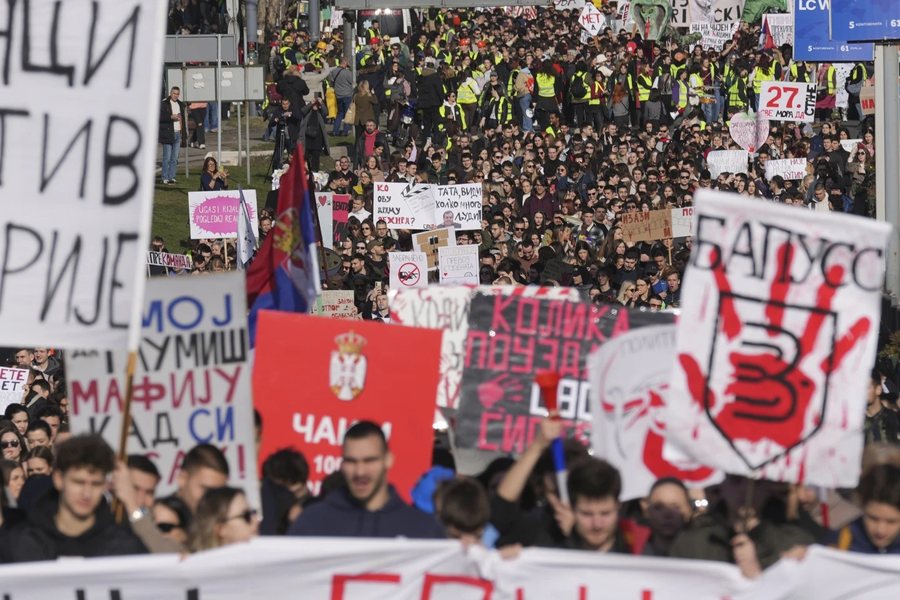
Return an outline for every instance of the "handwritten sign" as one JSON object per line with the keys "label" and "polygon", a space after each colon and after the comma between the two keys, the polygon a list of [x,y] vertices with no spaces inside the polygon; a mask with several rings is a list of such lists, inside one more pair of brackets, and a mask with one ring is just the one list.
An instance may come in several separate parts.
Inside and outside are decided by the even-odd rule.
{"label": "handwritten sign", "polygon": [[0,132],[0,188],[9,208],[0,215],[0,341],[5,346],[44,344],[62,347],[124,348],[127,344],[127,328],[135,307],[137,289],[146,275],[144,251],[148,247],[161,97],[159,93],[166,4],[157,0],[106,0],[95,2],[7,2],[3,12],[4,66],[0,75],[2,121]]}
{"label": "handwritten sign", "polygon": [[712,180],[716,178],[722,173],[746,173],[749,156],[747,152],[743,150],[721,150],[709,152],[707,156],[707,162]]}
{"label": "handwritten sign", "polygon": [[[224,190],[220,191],[189,192],[188,199],[191,239],[225,238],[230,239],[237,238],[238,222],[240,214],[240,193],[237,189],[233,191]],[[248,188],[244,193],[254,231],[258,230],[259,226],[256,191]]]}
{"label": "handwritten sign", "polygon": [[192,261],[191,257],[187,255],[175,254],[153,251],[147,251],[147,265],[154,266],[164,267],[181,270],[188,270],[192,268]]}
{"label": "handwritten sign", "polygon": [[694,211],[693,207],[684,207],[682,208],[675,208],[671,209],[672,228],[672,237],[676,238],[685,237],[693,235],[693,217]]}
{"label": "handwritten sign", "polygon": [[601,12],[591,3],[586,3],[579,18],[579,22],[583,29],[591,35],[598,35],[607,25],[606,16]]}
{"label": "handwritten sign", "polygon": [[427,276],[427,259],[424,252],[389,252],[388,256],[390,273],[389,281],[391,289],[405,289],[425,287],[428,285]]}
{"label": "handwritten sign", "polygon": [[415,251],[425,253],[427,257],[428,270],[433,270],[437,268],[438,260],[438,255],[440,247],[456,246],[456,235],[447,228],[441,228],[441,229],[413,234],[413,247]]}
{"label": "handwritten sign", "polygon": [[780,176],[786,180],[801,180],[806,176],[807,160],[804,158],[795,158],[791,159],[767,160],[765,167],[765,175],[768,180],[775,176]]}
{"label": "handwritten sign", "polygon": [[627,243],[659,240],[673,237],[672,230],[672,213],[670,209],[645,212],[629,213],[620,213],[620,222],[623,238]]}
{"label": "handwritten sign", "polygon": [[811,123],[814,121],[816,104],[816,85],[796,82],[766,81],[762,83],[758,113],[759,117],[774,121],[807,122]]}
{"label": "handwritten sign", "polygon": [[336,318],[344,318],[355,319],[359,317],[358,311],[355,302],[353,290],[323,290],[318,297],[313,310],[313,314]]}
{"label": "handwritten sign", "polygon": [[374,221],[384,220],[389,229],[402,229],[419,230],[426,229],[434,224],[435,202],[432,185],[417,183],[393,183],[377,182],[374,186],[374,192],[373,217]]}
{"label": "handwritten sign", "polygon": [[440,284],[445,285],[477,285],[479,281],[479,247],[474,245],[463,245],[465,246],[445,247],[439,248],[439,266]]}
{"label": "handwritten sign", "polygon": [[[259,489],[257,473],[251,397],[244,277],[242,273],[228,273],[199,278],[155,278],[148,281],[139,358],[134,381],[131,430],[127,443],[127,452],[144,454],[153,459],[163,476],[156,493],[161,496],[175,491],[177,475],[185,452],[198,443],[211,443],[223,450],[231,468],[230,484],[243,487],[252,504],[258,506]],[[113,447],[118,447],[125,387],[124,355],[90,350],[71,352],[67,359],[72,432],[101,434]]]}
{"label": "handwritten sign", "polygon": [[330,192],[317,192],[315,195],[315,205],[317,210],[318,220],[321,231],[323,245],[327,248],[334,249],[334,193]]}
{"label": "handwritten sign", "polygon": [[4,412],[8,405],[22,402],[28,377],[28,370],[24,369],[0,367],[0,413]]}
{"label": "handwritten sign", "polygon": [[483,188],[481,184],[461,184],[459,185],[449,185],[435,186],[434,190],[435,212],[434,221],[437,227],[444,227],[462,230],[480,230],[482,225]]}

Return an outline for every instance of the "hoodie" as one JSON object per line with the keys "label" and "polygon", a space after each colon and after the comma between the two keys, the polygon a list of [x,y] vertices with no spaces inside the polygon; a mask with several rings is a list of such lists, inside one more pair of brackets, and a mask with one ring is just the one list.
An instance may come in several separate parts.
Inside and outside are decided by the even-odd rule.
{"label": "hoodie", "polygon": [[435,518],[405,503],[399,496],[393,486],[389,486],[389,500],[381,509],[374,511],[367,510],[351,496],[347,488],[343,487],[329,494],[323,501],[308,507],[292,525],[287,535],[300,536],[324,536],[386,538],[399,537],[426,539],[441,539],[447,537]]}
{"label": "hoodie", "polygon": [[55,523],[55,517],[58,510],[59,494],[54,490],[42,497],[28,513],[27,522],[9,531],[0,544],[0,562],[25,562],[51,560],[66,556],[94,557],[145,554],[147,550],[143,543],[127,528],[116,524],[106,501],[102,500],[95,513],[95,522],[93,526],[78,537],[67,536],[58,530]]}

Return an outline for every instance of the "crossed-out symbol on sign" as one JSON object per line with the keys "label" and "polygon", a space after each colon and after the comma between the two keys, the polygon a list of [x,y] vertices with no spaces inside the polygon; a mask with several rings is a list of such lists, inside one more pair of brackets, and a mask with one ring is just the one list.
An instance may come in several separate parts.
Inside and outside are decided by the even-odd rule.
{"label": "crossed-out symbol on sign", "polygon": [[401,284],[410,287],[415,286],[419,280],[420,276],[420,271],[418,266],[413,263],[403,263],[398,270],[398,278]]}

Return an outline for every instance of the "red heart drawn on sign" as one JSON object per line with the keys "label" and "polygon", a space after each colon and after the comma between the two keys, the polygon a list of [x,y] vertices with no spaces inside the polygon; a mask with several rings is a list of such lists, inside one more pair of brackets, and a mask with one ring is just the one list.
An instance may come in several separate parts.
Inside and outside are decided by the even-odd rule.
{"label": "red heart drawn on sign", "polygon": [[318,197],[318,201],[321,206],[325,206],[327,199],[325,195],[319,195]]}
{"label": "red heart drawn on sign", "polygon": [[758,118],[756,114],[752,113],[738,113],[733,116],[730,122],[729,131],[732,138],[740,147],[748,152],[753,153],[757,151],[759,147],[765,143],[770,131],[770,124],[768,119]]}

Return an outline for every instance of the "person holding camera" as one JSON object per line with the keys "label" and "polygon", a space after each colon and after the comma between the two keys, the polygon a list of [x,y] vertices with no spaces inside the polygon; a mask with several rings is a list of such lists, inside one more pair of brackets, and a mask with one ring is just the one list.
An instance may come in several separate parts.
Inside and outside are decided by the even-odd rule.
{"label": "person holding camera", "polygon": [[321,155],[329,152],[325,121],[327,115],[321,95],[317,92],[312,102],[300,108],[300,121],[297,140],[304,145],[305,154],[310,172],[319,172]]}
{"label": "person holding camera", "polygon": [[200,191],[213,191],[224,190],[228,188],[228,172],[223,169],[219,169],[216,159],[210,155],[204,161],[203,167],[200,180]]}

